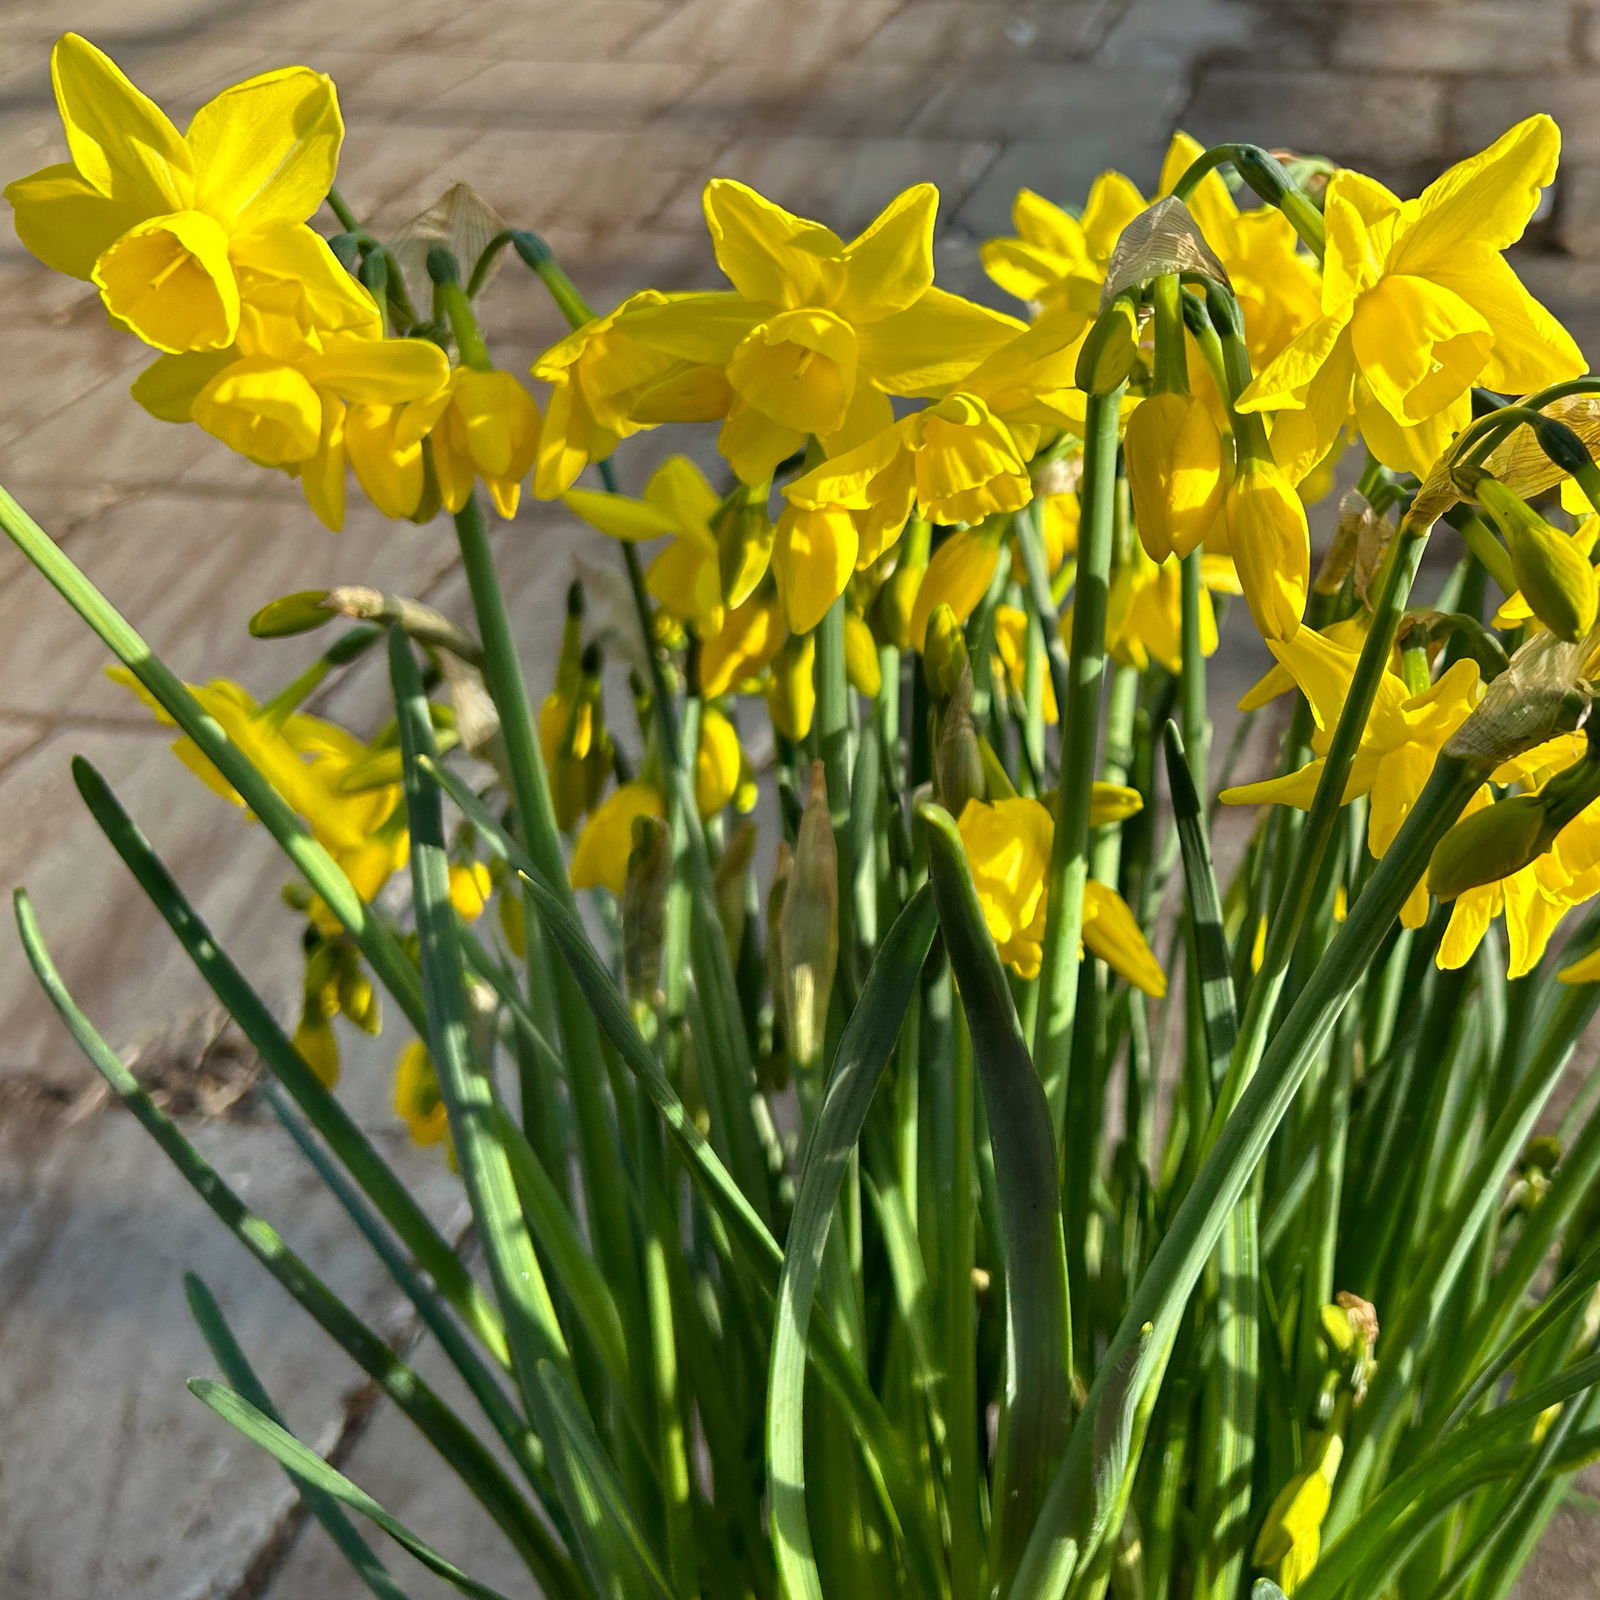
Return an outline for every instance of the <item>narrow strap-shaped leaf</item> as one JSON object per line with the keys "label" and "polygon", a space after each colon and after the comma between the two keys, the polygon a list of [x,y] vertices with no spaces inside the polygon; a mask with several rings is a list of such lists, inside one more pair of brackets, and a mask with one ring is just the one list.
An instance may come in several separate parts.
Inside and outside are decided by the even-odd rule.
{"label": "narrow strap-shaped leaf", "polygon": [[72,761],[73,778],[94,819],[179,940],[192,962],[276,1079],[281,1082],[354,1179],[502,1366],[508,1361],[503,1325],[497,1312],[430,1219],[351,1116],[308,1067],[267,1006],[227,954],[96,769],[80,756]]}
{"label": "narrow strap-shaped leaf", "polygon": [[[690,1173],[726,1229],[744,1267],[752,1270],[764,1294],[775,1295],[782,1264],[781,1248],[697,1127],[638,1030],[615,981],[593,949],[577,917],[543,881],[531,861],[464,781],[435,761],[421,763],[479,832],[479,836],[525,879],[535,909],[572,968],[580,988],[627,1070],[638,1080],[685,1158]],[[824,1323],[811,1350],[819,1372],[845,1405],[857,1426],[891,1518],[905,1534],[908,1557],[928,1594],[942,1591],[938,1545],[921,1486],[875,1394],[830,1327]]]}
{"label": "narrow strap-shaped leaf", "polygon": [[355,940],[386,989],[420,1030],[425,1021],[417,975],[394,935],[360,898],[343,871],[271,784],[228,737],[218,722],[203,710],[190,691],[72,561],[5,490],[0,487],[0,527],[228,781]]}
{"label": "narrow strap-shaped leaf", "polygon": [[16,918],[25,952],[36,977],[82,1051],[191,1186],[258,1261],[408,1416],[488,1511],[553,1599],[581,1600],[583,1591],[568,1557],[492,1455],[453,1410],[310,1270],[266,1221],[250,1210],[145,1092],[73,1000],[46,949],[33,909],[24,891],[15,891]]}
{"label": "narrow strap-shaped leaf", "polygon": [[936,919],[930,891],[925,887],[914,896],[886,936],[839,1044],[823,1100],[808,1140],[779,1283],[776,1331],[772,1348],[766,1426],[773,1541],[781,1578],[791,1600],[823,1600],[821,1582],[813,1553],[806,1505],[804,1403],[807,1333],[829,1232],[843,1177],[896,1040],[933,937]]}
{"label": "narrow strap-shaped leaf", "polygon": [[322,1149],[274,1083],[266,1085],[266,1098],[279,1122],[313,1170],[333,1194],[411,1302],[422,1321],[460,1373],[511,1454],[550,1509],[555,1493],[545,1469],[543,1447],[500,1383],[468,1341],[465,1334],[365,1202],[337,1161]]}
{"label": "narrow strap-shaped leaf", "polygon": [[1163,733],[1170,795],[1181,851],[1200,987],[1207,1051],[1214,1081],[1225,1068],[1238,1033],[1237,1009],[1220,898],[1216,882],[1204,809],[1190,774],[1182,739],[1175,724],[1168,722]]}
{"label": "narrow strap-shaped leaf", "polygon": [[[193,1273],[184,1276],[185,1292],[192,1315],[228,1384],[276,1426],[286,1427],[206,1285]],[[320,1522],[356,1574],[379,1600],[408,1600],[405,1594],[331,1494],[291,1468],[286,1472],[300,1494],[307,1510]]]}
{"label": "narrow strap-shaped leaf", "polygon": [[992,1579],[1003,1586],[1020,1555],[1070,1431],[1071,1341],[1063,1226],[1054,1142],[1045,1094],[1026,1044],[996,946],[986,924],[955,822],[943,808],[929,805],[919,813],[928,824],[929,868],[941,929],[971,1033],[974,1062],[983,1095],[997,1191],[1007,1319],[1007,1371],[994,1470]]}
{"label": "narrow strap-shaped leaf", "polygon": [[[562,1427],[574,1458],[581,1463],[596,1514],[605,1519],[613,1536],[618,1538],[650,1589],[664,1600],[673,1600],[671,1588],[637,1521],[614,1463],[609,1458],[580,1399],[565,1376],[549,1362],[541,1363],[542,1374],[558,1426]],[[634,1592],[629,1585],[622,1592]]]}
{"label": "narrow strap-shaped leaf", "polygon": [[514,1374],[527,1416],[542,1439],[581,1561],[597,1595],[623,1594],[617,1565],[624,1552],[617,1523],[592,1516],[594,1486],[587,1481],[587,1464],[570,1457],[543,1372],[552,1368],[575,1381],[571,1357],[521,1205],[507,1152],[499,1136],[498,1101],[487,1069],[475,1059],[467,1007],[465,964],[454,924],[440,790],[418,759],[435,755],[431,720],[411,644],[400,628],[390,633],[389,659],[404,766],[403,779],[410,839],[410,858],[430,1050],[465,1183],[507,1329]]}
{"label": "narrow strap-shaped leaf", "polygon": [[552,1275],[568,1297],[586,1333],[593,1342],[613,1381],[626,1391],[631,1381],[629,1356],[621,1317],[602,1270],[587,1252],[575,1222],[531,1145],[503,1108],[497,1108],[496,1123],[530,1230],[549,1264]]}
{"label": "narrow strap-shaped leaf", "polygon": [[243,1397],[226,1386],[210,1379],[190,1379],[189,1390],[244,1436],[271,1454],[292,1474],[365,1515],[427,1568],[471,1600],[508,1600],[502,1593],[474,1580],[435,1551],[385,1510],[378,1502]]}

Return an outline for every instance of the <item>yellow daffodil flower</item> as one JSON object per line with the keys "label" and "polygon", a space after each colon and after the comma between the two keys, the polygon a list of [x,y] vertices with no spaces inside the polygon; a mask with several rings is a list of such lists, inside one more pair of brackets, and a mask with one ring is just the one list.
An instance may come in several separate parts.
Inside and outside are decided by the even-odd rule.
{"label": "yellow daffodil flower", "polygon": [[[1112,170],[1096,178],[1079,218],[1028,189],[1019,192],[1012,212],[1016,236],[989,240],[982,247],[982,261],[992,281],[1018,298],[1044,308],[1065,307],[1089,317],[1097,310],[1111,255],[1123,230],[1149,204],[1135,184]],[[1226,268],[1244,316],[1247,343],[1254,365],[1264,366],[1319,314],[1319,283],[1312,261],[1300,249],[1292,226],[1275,207],[1239,208],[1222,177],[1214,172],[1201,181],[1186,202],[1206,242]],[[1167,195],[1204,148],[1181,131],[1171,140],[1161,171],[1156,197]]]}
{"label": "yellow daffodil flower", "polygon": [[[718,367],[680,358],[641,338],[641,324],[656,310],[687,297],[646,290],[632,296],[608,314],[595,317],[552,346],[532,366],[532,376],[552,386],[533,469],[532,491],[538,498],[554,498],[570,487],[588,464],[607,458],[621,439],[666,420],[708,421],[725,415],[730,400],[726,379]],[[664,414],[645,414],[647,396]]]}
{"label": "yellow daffodil flower", "polygon": [[568,874],[573,888],[605,887],[620,898],[625,887],[635,819],[642,816],[664,818],[665,812],[660,791],[651,784],[635,782],[622,785],[592,813],[576,841]]}
{"label": "yellow daffodil flower", "polygon": [[[891,419],[888,396],[927,394],[958,380],[1021,327],[1012,319],[933,287],[932,235],[938,196],[932,185],[920,184],[902,193],[859,236],[847,243],[822,225],[793,215],[739,182],[717,178],[708,183],[703,204],[716,258],[734,290],[678,296],[639,313],[639,336],[682,362],[713,367],[726,374],[727,398],[719,448],[744,483],[757,485],[813,435],[833,454],[881,430]],[[651,420],[691,420],[692,400],[676,408],[659,393],[651,397]]]}
{"label": "yellow daffodil flower", "polygon": [[396,1113],[403,1121],[413,1142],[424,1147],[440,1143],[448,1137],[448,1116],[430,1054],[423,1042],[414,1039],[405,1046],[396,1060],[393,1103]]}
{"label": "yellow daffodil flower", "polygon": [[[344,518],[346,467],[353,466],[364,489],[387,516],[411,516],[421,501],[425,476],[421,441],[449,401],[450,370],[444,352],[427,340],[336,335],[285,342],[247,354],[234,350],[215,354],[171,355],[159,358],[133,385],[133,397],[161,421],[192,421],[248,459],[298,477],[309,507],[330,530],[338,531]],[[409,415],[410,402],[429,402]]]}
{"label": "yellow daffodil flower", "polygon": [[1196,394],[1154,393],[1138,404],[1128,421],[1124,442],[1124,458],[1139,539],[1151,558],[1159,562],[1172,555],[1185,556],[1205,539],[1222,510],[1227,471],[1231,465],[1211,406]]}
{"label": "yellow daffodil flower", "polygon": [[169,352],[226,349],[239,337],[242,309],[258,299],[270,314],[320,295],[348,307],[348,278],[323,241],[304,225],[332,186],[343,130],[333,84],[304,66],[280,69],[230,87],[198,110],[184,134],[97,48],[70,32],[54,48],[51,75],[71,157],[6,187],[21,241],[46,264],[68,275],[94,281],[111,316],[157,348]]}
{"label": "yellow daffodil flower", "polygon": [[1305,507],[1286,476],[1270,458],[1245,455],[1224,491],[1218,523],[1213,528],[1212,545],[1232,557],[1256,628],[1269,643],[1294,637],[1303,617],[1310,584],[1310,543]]}
{"label": "yellow daffodil flower", "polygon": [[[1369,796],[1367,843],[1373,857],[1383,857],[1428,779],[1441,746],[1473,710],[1482,692],[1477,664],[1462,659],[1423,692],[1412,695],[1403,678],[1391,670],[1383,675],[1347,781],[1343,804],[1363,795]],[[1317,757],[1294,773],[1223,790],[1218,799],[1227,804],[1281,803],[1309,809],[1335,726],[1353,678],[1360,653],[1303,626],[1288,639],[1268,641],[1270,648],[1308,698],[1315,726],[1310,742]],[[1427,893],[1420,885],[1408,902],[1403,916],[1407,926],[1419,926],[1426,913]]]}
{"label": "yellow daffodil flower", "polygon": [[[1176,556],[1156,564],[1137,543],[1114,572],[1108,602],[1106,645],[1117,663],[1143,670],[1153,661],[1175,675],[1181,670],[1181,564]],[[1229,558],[1206,554],[1201,557],[1201,594],[1198,612],[1201,652],[1208,657],[1216,653],[1218,639],[1212,595],[1242,593],[1238,575]],[[1064,618],[1063,629],[1070,629],[1069,621]]]}
{"label": "yellow daffodil flower", "polygon": [[[408,858],[408,840],[402,822],[400,783],[348,792],[340,785],[347,774],[372,756],[371,748],[337,725],[298,711],[281,718],[268,715],[242,687],[225,679],[189,687],[190,693],[297,814],[338,863],[362,897],[369,901]],[[210,788],[237,806],[245,802],[187,735],[173,743],[174,754]],[[107,668],[107,677],[133,691],[164,725],[173,721],[125,668]]]}
{"label": "yellow daffodil flower", "polygon": [[1086,324],[1075,312],[1051,314],[1008,340],[961,380],[960,388],[826,461],[786,486],[789,508],[780,518],[772,560],[792,629],[801,632],[816,624],[856,569],[872,564],[897,537],[914,510],[934,522],[971,523],[1027,505],[1033,491],[1027,465],[1045,429],[1082,429],[1083,395],[1072,387],[1076,355]]}
{"label": "yellow daffodil flower", "polygon": [[[957,822],[986,922],[1004,961],[1023,978],[1036,977],[1040,969],[1048,899],[1048,870],[1054,824],[1049,810],[1036,799],[1012,798],[989,802],[969,800]],[[1091,880],[1085,888],[1083,943],[1134,986],[1155,997],[1165,993],[1165,978],[1129,907],[1113,889]]]}
{"label": "yellow daffodil flower", "polygon": [[536,403],[521,382],[509,372],[460,366],[451,371],[448,390],[427,436],[443,508],[452,514],[460,511],[470,496],[476,479],[481,478],[499,515],[508,520],[515,516],[523,483],[532,469],[540,435],[540,419]]}
{"label": "yellow daffodil flower", "polygon": [[701,694],[708,699],[718,698],[755,678],[772,665],[789,637],[774,584],[769,581],[742,603],[728,611],[714,634],[703,635],[699,666]]}
{"label": "yellow daffodil flower", "polygon": [[646,588],[671,615],[694,628],[703,639],[721,630],[725,613],[718,543],[712,524],[722,502],[698,466],[686,456],[674,455],[655,469],[640,499],[590,490],[569,490],[560,497],[565,505],[590,525],[615,538],[635,543],[664,537],[671,542],[654,558],[646,574]]}
{"label": "yellow daffodil flower", "polygon": [[[1014,694],[1020,697],[1025,694],[1028,654],[1028,619],[1026,613],[1018,608],[1002,604],[995,607],[993,621],[995,652],[999,665],[999,672]],[[1059,715],[1052,677],[1048,670],[1041,672],[1041,708],[1046,725],[1055,725]]]}
{"label": "yellow daffodil flower", "polygon": [[1403,202],[1377,182],[1347,169],[1333,174],[1326,195],[1327,252],[1324,267],[1321,315],[1257,375],[1240,400],[1240,409],[1277,413],[1273,450],[1292,482],[1328,453],[1352,409],[1363,440],[1384,465],[1424,475],[1468,417],[1474,384],[1517,395],[1582,373],[1585,364],[1576,344],[1550,313],[1529,295],[1500,253],[1517,241],[1555,172],[1561,138],[1554,122],[1542,112],[1519,123],[1484,151],[1450,168],[1415,200]]}

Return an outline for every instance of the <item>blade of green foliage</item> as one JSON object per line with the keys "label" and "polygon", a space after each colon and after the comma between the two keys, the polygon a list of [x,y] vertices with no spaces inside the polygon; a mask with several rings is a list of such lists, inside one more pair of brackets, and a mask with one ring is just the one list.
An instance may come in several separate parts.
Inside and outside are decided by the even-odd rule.
{"label": "blade of green foliage", "polygon": [[809,1133],[779,1282],[776,1330],[772,1346],[766,1426],[772,1533],[780,1575],[791,1600],[822,1600],[822,1587],[813,1552],[806,1505],[804,1401],[807,1332],[840,1187],[883,1073],[887,1066],[933,937],[936,912],[926,887],[910,901],[884,940],[839,1044],[820,1111]]}
{"label": "blade of green foliage", "polygon": [[274,1076],[286,1089],[350,1174],[502,1366],[507,1360],[504,1330],[498,1313],[410,1192],[353,1119],[305,1063],[270,1010],[222,948],[97,770],[78,756],[71,763],[74,780],[93,817],[182,944],[193,963]]}
{"label": "blade of green foliage", "polygon": [[[539,915],[569,963],[607,1038],[648,1096],[685,1159],[688,1169],[737,1247],[740,1266],[752,1273],[763,1294],[775,1297],[783,1254],[767,1227],[697,1127],[637,1027],[616,982],[596,954],[575,914],[541,881],[535,866],[459,776],[431,761],[422,765],[477,828],[482,839],[524,877]],[[844,1352],[833,1330],[824,1323],[811,1351],[819,1371],[850,1412],[894,1519],[905,1535],[908,1556],[930,1594],[940,1590],[938,1543],[911,1463],[857,1364]]]}
{"label": "blade of green foliage", "polygon": [[43,942],[35,915],[24,890],[15,891],[16,915],[24,949],[36,977],[82,1051],[191,1186],[240,1242],[409,1417],[500,1526],[553,1600],[582,1597],[573,1568],[543,1522],[475,1434],[434,1391],[318,1279],[266,1221],[251,1211],[144,1091],[69,995]]}
{"label": "blade of green foliage", "polygon": [[[191,1273],[184,1275],[185,1294],[192,1315],[228,1384],[270,1422],[283,1429],[285,1425],[238,1343],[211,1292],[200,1278]],[[336,1501],[327,1491],[290,1468],[286,1470],[309,1512],[319,1521],[362,1582],[381,1600],[406,1600],[405,1594]]]}
{"label": "blade of green foliage", "polygon": [[67,556],[4,489],[0,487],[0,527],[223,775],[358,944],[382,984],[420,1030],[425,1021],[416,971],[390,930],[362,901],[339,866],[277,792],[202,708],[185,686]]}
{"label": "blade of green foliage", "polygon": [[197,1397],[243,1435],[275,1457],[290,1473],[365,1515],[427,1568],[471,1600],[507,1600],[506,1596],[474,1580],[427,1545],[389,1513],[380,1504],[243,1397],[215,1380],[191,1379],[188,1387]]}
{"label": "blade of green foliage", "polygon": [[409,639],[397,628],[391,631],[389,656],[403,755],[411,867],[430,1048],[466,1188],[506,1323],[514,1373],[526,1412],[541,1439],[583,1564],[597,1594],[627,1595],[623,1579],[625,1548],[617,1520],[599,1514],[587,1463],[560,1447],[564,1435],[542,1369],[547,1365],[573,1381],[572,1361],[519,1200],[509,1158],[498,1134],[498,1105],[489,1071],[475,1059],[467,1010],[466,974],[449,893],[448,863],[440,791],[418,758],[434,756],[431,722]]}
{"label": "blade of green foliage", "polygon": [[1064,1239],[1055,1149],[1046,1099],[1026,1044],[992,935],[986,926],[954,820],[943,809],[929,805],[919,812],[928,824],[929,868],[942,933],[968,1021],[994,1158],[1004,1276],[1007,1340],[1005,1395],[995,1456],[991,1541],[994,1580],[1004,1585],[1019,1558],[1068,1436],[1070,1422],[1071,1342]]}

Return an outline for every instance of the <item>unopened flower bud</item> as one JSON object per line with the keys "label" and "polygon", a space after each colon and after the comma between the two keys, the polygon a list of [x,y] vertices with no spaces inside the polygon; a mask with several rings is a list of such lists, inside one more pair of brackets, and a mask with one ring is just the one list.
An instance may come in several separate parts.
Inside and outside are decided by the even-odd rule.
{"label": "unopened flower bud", "polygon": [[881,689],[882,677],[876,642],[870,629],[862,618],[854,612],[848,612],[845,619],[844,638],[846,674],[851,687],[864,696],[875,698]]}
{"label": "unopened flower bud", "polygon": [[1476,483],[1476,496],[1498,525],[1505,537],[1517,585],[1537,618],[1559,638],[1573,642],[1590,632],[1600,611],[1600,588],[1593,568],[1569,535],[1552,526],[1509,488],[1487,476]]}
{"label": "unopened flower bud", "polygon": [[661,817],[640,814],[632,822],[632,842],[622,900],[624,982],[629,1000],[636,1006],[651,1008],[659,998],[667,887],[670,879],[671,857],[668,826]]}
{"label": "unopened flower bud", "polygon": [[917,598],[930,560],[931,528],[926,520],[914,517],[908,524],[899,542],[895,569],[879,592],[873,608],[875,628],[881,637],[901,651],[913,648],[912,622]]}
{"label": "unopened flower bud", "polygon": [[955,693],[962,675],[969,667],[968,651],[962,627],[953,610],[947,603],[936,607],[929,618],[923,642],[923,671],[929,689],[941,699],[947,699]]}
{"label": "unopened flower bud", "polygon": [[350,950],[341,966],[337,983],[339,1010],[361,1031],[374,1036],[381,1032],[381,1011],[377,994],[354,952]]}
{"label": "unopened flower bud", "polygon": [[281,596],[262,607],[248,620],[248,631],[254,637],[264,639],[286,637],[314,630],[328,623],[336,613],[324,604],[328,590],[309,590]]}
{"label": "unopened flower bud", "polygon": [[1224,450],[1222,438],[1208,406],[1196,396],[1171,392],[1151,395],[1135,408],[1126,427],[1124,454],[1137,531],[1147,553],[1158,563],[1173,555],[1186,556],[1201,543],[1220,511],[1224,480]]}
{"label": "unopened flower bud", "polygon": [[940,803],[954,816],[959,817],[969,800],[986,798],[985,765],[971,715],[973,685],[970,664],[963,668],[960,679],[941,716],[934,758],[935,793]]}
{"label": "unopened flower bud", "polygon": [[1076,369],[1076,385],[1090,395],[1109,395],[1127,381],[1138,358],[1138,318],[1132,299],[1119,295],[1098,317],[1090,329],[1080,349]]}
{"label": "unopened flower bud", "polygon": [[797,1066],[810,1066],[820,1060],[838,955],[838,865],[823,763],[813,762],[810,791],[800,821],[779,926],[786,1025],[791,1057]]}
{"label": "unopened flower bud", "polygon": [[786,738],[797,743],[809,734],[815,709],[814,662],[814,640],[812,635],[791,635],[774,660],[766,693],[769,714],[776,729]]}
{"label": "unopened flower bud", "polygon": [[1469,889],[1505,878],[1529,865],[1548,849],[1553,841],[1543,800],[1538,795],[1522,795],[1503,800],[1463,817],[1441,838],[1430,859],[1427,889],[1440,900],[1452,900]]}
{"label": "unopened flower bud", "polygon": [[332,1089],[337,1083],[340,1073],[340,1054],[337,1040],[328,1017],[307,1007],[290,1041],[325,1089]]}
{"label": "unopened flower bud", "polygon": [[764,486],[760,495],[741,484],[734,500],[715,524],[718,538],[719,575],[724,603],[731,609],[739,607],[748,599],[769,569],[775,534],[774,526],[766,511]]}

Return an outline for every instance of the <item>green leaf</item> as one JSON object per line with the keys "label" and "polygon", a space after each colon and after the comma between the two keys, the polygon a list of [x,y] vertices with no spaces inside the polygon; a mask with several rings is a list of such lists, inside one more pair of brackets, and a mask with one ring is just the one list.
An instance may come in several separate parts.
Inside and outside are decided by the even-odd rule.
{"label": "green leaf", "polygon": [[210,1379],[190,1379],[191,1392],[243,1435],[275,1457],[292,1474],[365,1515],[427,1568],[471,1600],[508,1600],[502,1593],[479,1583],[444,1558],[392,1516],[380,1504],[243,1397],[227,1387]]}
{"label": "green leaf", "polygon": [[581,1600],[582,1593],[568,1557],[492,1455],[467,1425],[287,1247],[274,1229],[248,1207],[148,1096],[73,1000],[47,951],[26,891],[17,890],[14,899],[18,926],[27,959],[45,992],[82,1051],[191,1186],[258,1261],[409,1417],[503,1530],[553,1600]]}
{"label": "green leaf", "polygon": [[[200,1278],[191,1273],[184,1276],[186,1298],[195,1321],[229,1384],[270,1422],[281,1428],[285,1426],[234,1336],[213,1296]],[[290,1468],[287,1474],[298,1490],[307,1509],[323,1526],[355,1572],[379,1600],[408,1600],[404,1593],[342,1510],[333,1495]]]}
{"label": "green leaf", "polygon": [[1055,1147],[1045,1095],[1027,1047],[995,943],[986,925],[956,825],[944,808],[926,804],[919,813],[928,824],[929,868],[941,929],[971,1033],[974,1061],[982,1090],[993,1157],[1004,1274],[1008,1359],[994,1470],[992,1545],[995,1551],[993,1580],[1003,1586],[1019,1559],[1070,1429],[1071,1341],[1063,1225]]}
{"label": "green leaf", "polygon": [[892,1052],[933,938],[935,917],[931,894],[925,887],[912,898],[885,938],[839,1044],[820,1110],[808,1137],[778,1291],[776,1330],[772,1348],[766,1426],[773,1543],[782,1580],[791,1600],[822,1600],[822,1587],[813,1552],[806,1505],[804,1402],[807,1334],[833,1215],[849,1160],[860,1139],[864,1121]]}
{"label": "green leaf", "polygon": [[503,1325],[498,1313],[411,1193],[378,1152],[356,1122],[307,1065],[270,1010],[222,948],[98,771],[78,756],[72,762],[73,778],[92,816],[181,943],[192,962],[274,1076],[283,1085],[350,1174],[502,1367],[508,1360]]}

